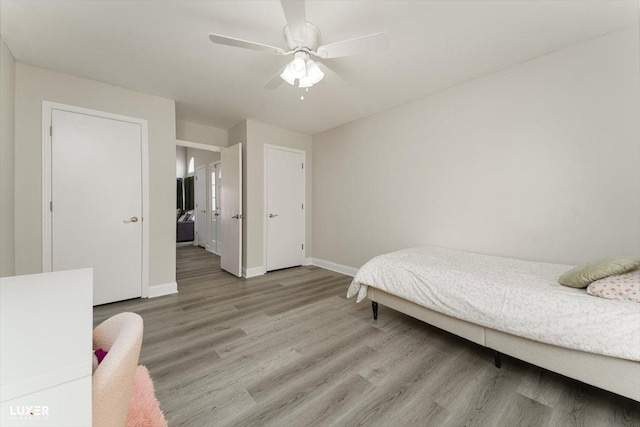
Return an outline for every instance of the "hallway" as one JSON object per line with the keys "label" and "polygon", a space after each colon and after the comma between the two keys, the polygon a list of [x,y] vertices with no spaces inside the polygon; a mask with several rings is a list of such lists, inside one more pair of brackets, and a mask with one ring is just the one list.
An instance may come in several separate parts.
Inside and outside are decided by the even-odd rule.
{"label": "hallway", "polygon": [[195,279],[203,277],[209,277],[216,274],[229,274],[221,270],[220,265],[220,256],[207,251],[202,247],[190,245],[176,247],[176,278],[179,290],[182,281],[190,279]]}

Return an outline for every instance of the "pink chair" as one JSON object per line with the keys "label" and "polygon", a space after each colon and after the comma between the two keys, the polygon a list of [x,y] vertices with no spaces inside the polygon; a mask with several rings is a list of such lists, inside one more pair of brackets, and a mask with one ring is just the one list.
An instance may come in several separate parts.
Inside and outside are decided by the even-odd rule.
{"label": "pink chair", "polygon": [[93,392],[93,427],[124,427],[127,418],[135,374],[141,347],[143,332],[143,320],[138,314],[126,312],[114,316],[101,323],[93,332],[93,345],[95,349],[101,348],[109,352],[108,353],[93,374],[92,388]]}

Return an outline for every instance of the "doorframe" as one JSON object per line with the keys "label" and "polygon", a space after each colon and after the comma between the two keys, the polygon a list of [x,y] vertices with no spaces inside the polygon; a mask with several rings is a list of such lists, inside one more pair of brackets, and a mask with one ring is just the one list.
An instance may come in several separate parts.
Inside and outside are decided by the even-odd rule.
{"label": "doorframe", "polygon": [[188,141],[184,140],[176,139],[176,145],[189,148],[193,148],[202,150],[216,152],[220,152],[224,147],[195,142]]}
{"label": "doorframe", "polygon": [[[263,159],[263,274],[267,274],[267,257],[268,215],[267,211],[268,205],[267,191],[268,183],[268,149],[274,149],[302,154],[304,167],[306,167],[306,152],[307,151],[273,144],[264,144]],[[303,178],[303,200],[306,205],[306,169],[304,169]],[[303,235],[304,243],[306,246],[306,206],[304,210]]]}
{"label": "doorframe", "polygon": [[57,110],[131,123],[140,125],[141,133],[141,174],[142,186],[141,191],[142,201],[142,261],[141,298],[149,298],[149,173],[148,120],[70,105],[43,100],[42,105],[42,232],[42,272],[52,272],[52,212],[48,208],[52,197],[51,178],[51,168],[52,154],[51,150],[52,138],[50,130],[52,123],[52,110]]}

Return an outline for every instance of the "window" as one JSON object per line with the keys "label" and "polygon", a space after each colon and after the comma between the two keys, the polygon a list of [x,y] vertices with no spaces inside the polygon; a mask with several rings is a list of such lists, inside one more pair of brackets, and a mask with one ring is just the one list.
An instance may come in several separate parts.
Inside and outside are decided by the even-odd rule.
{"label": "window", "polygon": [[194,157],[191,157],[189,161],[188,170],[188,174],[191,174],[195,172]]}

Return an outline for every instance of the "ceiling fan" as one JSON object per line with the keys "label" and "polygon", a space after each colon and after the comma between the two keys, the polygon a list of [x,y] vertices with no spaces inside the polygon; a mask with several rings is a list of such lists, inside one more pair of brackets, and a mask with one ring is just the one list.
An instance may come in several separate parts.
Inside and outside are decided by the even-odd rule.
{"label": "ceiling fan", "polygon": [[[306,13],[304,0],[280,0],[287,24],[284,28],[284,37],[288,47],[288,51],[282,48],[213,33],[209,35],[209,39],[214,43],[274,54],[284,56],[293,55],[294,59],[283,67],[265,84],[265,88],[274,89],[280,86],[283,81],[293,86],[298,79],[298,87],[307,89],[322,80],[324,76],[322,69],[311,57],[318,58],[324,60],[360,54],[373,53],[385,50],[388,46],[388,38],[386,33],[382,32],[319,46],[320,36],[320,31],[313,23],[306,21]],[[333,72],[326,64],[321,63],[325,71]]]}

